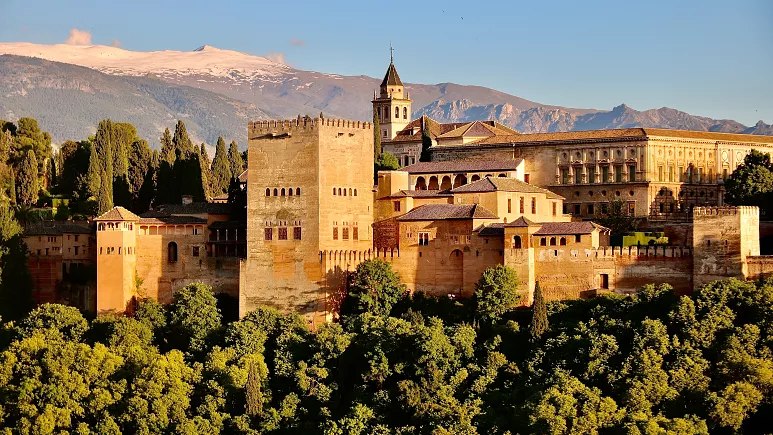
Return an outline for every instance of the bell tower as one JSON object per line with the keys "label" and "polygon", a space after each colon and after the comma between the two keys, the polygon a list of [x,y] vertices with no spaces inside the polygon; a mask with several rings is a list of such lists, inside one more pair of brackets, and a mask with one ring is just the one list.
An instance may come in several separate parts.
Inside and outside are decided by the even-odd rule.
{"label": "bell tower", "polygon": [[377,94],[374,91],[373,108],[373,113],[379,117],[380,133],[382,140],[390,140],[394,138],[398,132],[405,128],[411,120],[412,112],[411,105],[411,101],[398,74],[394,65],[393,50],[390,46],[390,63],[379,90]]}

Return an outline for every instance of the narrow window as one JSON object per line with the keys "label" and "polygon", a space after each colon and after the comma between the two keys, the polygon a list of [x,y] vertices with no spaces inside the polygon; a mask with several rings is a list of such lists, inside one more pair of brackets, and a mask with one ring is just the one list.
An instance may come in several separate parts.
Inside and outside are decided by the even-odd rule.
{"label": "narrow window", "polygon": [[531,200],[531,212],[532,214],[536,214],[537,212],[536,202],[536,198],[533,197]]}
{"label": "narrow window", "polygon": [[294,227],[293,230],[293,239],[296,240],[301,240],[302,232],[301,227]]}
{"label": "narrow window", "polygon": [[358,237],[358,227],[353,227],[352,232],[352,236],[353,240],[359,240]]}
{"label": "narrow window", "polygon": [[407,119],[408,115],[407,111],[407,107],[404,107],[403,110],[403,119]]}
{"label": "narrow window", "polygon": [[352,196],[352,188],[349,188],[349,196]]}
{"label": "narrow window", "polygon": [[294,189],[290,188],[288,190],[288,196],[293,196],[293,190]]}
{"label": "narrow window", "polygon": [[268,188],[266,188],[265,195],[265,196],[269,197],[271,192],[270,193],[270,189]]}
{"label": "narrow window", "polygon": [[273,190],[273,196],[278,196],[278,190],[279,189],[275,188]]}
{"label": "narrow window", "polygon": [[300,196],[301,194],[301,190],[298,186],[298,188],[296,188],[296,196]]}
{"label": "narrow window", "polygon": [[354,192],[354,196],[357,196],[357,190],[355,187]]}
{"label": "narrow window", "polygon": [[333,230],[333,240],[338,240],[338,227],[334,227]]}
{"label": "narrow window", "polygon": [[343,229],[342,238],[344,240],[348,240],[349,238],[349,231],[348,227],[344,227]]}
{"label": "narrow window", "polygon": [[400,201],[394,201],[393,204],[395,213],[396,212],[400,212],[401,210],[401,208]]}
{"label": "narrow window", "polygon": [[336,196],[337,194],[336,188],[333,188],[333,195]]}
{"label": "narrow window", "polygon": [[559,241],[559,245],[564,246],[566,246],[567,242],[566,238],[565,237],[561,237]]}
{"label": "narrow window", "polygon": [[594,209],[594,204],[587,204],[587,214],[591,216],[594,215],[595,210]]}
{"label": "narrow window", "polygon": [[575,243],[581,243],[581,235],[577,234],[579,235],[575,235]]}
{"label": "narrow window", "polygon": [[544,238],[543,236],[540,240],[540,246],[545,246],[547,245],[546,240],[545,236]]}
{"label": "narrow window", "polygon": [[399,119],[399,107],[395,107],[395,118],[398,119]]}
{"label": "narrow window", "polygon": [[347,191],[345,187],[343,190],[343,196],[347,196]]}
{"label": "narrow window", "polygon": [[281,196],[285,196],[286,193],[285,188],[282,188],[281,191]]}
{"label": "narrow window", "polygon": [[556,244],[556,239],[555,237],[551,237],[550,240],[550,246],[555,246]]}
{"label": "narrow window", "polygon": [[192,256],[195,257],[199,257],[200,253],[200,247],[198,246],[193,246],[192,249]]}
{"label": "narrow window", "polygon": [[601,289],[609,289],[609,275],[607,274],[600,274],[600,285]]}
{"label": "narrow window", "polygon": [[553,202],[552,205],[552,215],[555,216],[556,216],[557,212],[557,207],[556,202]]}
{"label": "narrow window", "polygon": [[268,227],[270,228],[264,228],[264,240],[269,241],[271,241],[273,238],[273,228]]}
{"label": "narrow window", "polygon": [[170,242],[168,245],[168,262],[171,263],[176,263],[178,259],[177,252],[177,244],[174,242]]}
{"label": "narrow window", "polygon": [[512,203],[511,205],[512,200],[509,198],[508,197],[507,203],[508,213],[512,213],[511,208],[512,210]]}
{"label": "narrow window", "polygon": [[525,209],[525,199],[524,197],[520,197],[520,213],[523,214]]}
{"label": "narrow window", "polygon": [[278,229],[278,240],[287,240],[288,235],[287,228],[285,227],[281,227],[279,228]]}

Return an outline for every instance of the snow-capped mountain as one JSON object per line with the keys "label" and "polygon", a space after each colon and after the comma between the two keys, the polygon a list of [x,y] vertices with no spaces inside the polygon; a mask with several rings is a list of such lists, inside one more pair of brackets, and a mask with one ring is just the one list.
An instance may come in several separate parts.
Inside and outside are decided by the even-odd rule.
{"label": "snow-capped mountain", "polygon": [[[201,140],[211,141],[224,131],[243,144],[246,138],[244,118],[314,116],[322,112],[327,116],[366,120],[371,119],[370,99],[382,80],[366,76],[348,76],[300,70],[264,57],[204,45],[193,51],[162,51],[140,52],[107,46],[46,45],[27,43],[0,43],[0,68],[4,60],[6,72],[0,75],[0,118],[10,119],[21,116],[39,116],[44,113],[64,128],[48,127],[56,140],[69,139],[76,132],[93,130],[101,117],[119,117],[125,112],[139,123],[148,121],[152,124],[137,126],[140,131],[151,132],[148,141],[156,144],[162,128],[156,117],[144,116],[143,112],[164,113],[163,118],[195,119]],[[666,108],[638,111],[624,105],[609,110],[583,109],[546,105],[484,87],[444,83],[432,85],[406,83],[413,101],[414,116],[426,114],[442,122],[452,122],[493,119],[523,132],[541,132],[641,126],[764,134],[773,134],[773,127],[762,122],[750,128],[730,120],[716,120]],[[51,98],[66,104],[60,85],[66,87],[68,94],[79,101],[92,101],[96,106],[74,105],[53,113],[46,100]],[[34,72],[34,80],[25,80],[23,75],[11,73],[11,66]],[[66,68],[64,64],[90,68],[95,74],[84,74],[82,69]],[[144,99],[142,103],[136,103],[139,95]]]}

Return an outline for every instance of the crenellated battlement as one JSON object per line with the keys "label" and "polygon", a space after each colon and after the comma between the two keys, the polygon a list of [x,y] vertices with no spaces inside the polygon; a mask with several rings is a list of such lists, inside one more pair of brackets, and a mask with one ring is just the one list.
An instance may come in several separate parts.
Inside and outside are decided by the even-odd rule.
{"label": "crenellated battlement", "polygon": [[698,216],[721,216],[744,215],[759,215],[759,208],[755,206],[701,206],[693,208],[693,217]]}
{"label": "crenellated battlement", "polygon": [[387,260],[393,258],[399,258],[400,254],[399,249],[388,249],[353,250],[325,250],[319,251],[320,262],[324,264],[326,262],[352,262],[357,263],[372,259],[382,259]]}
{"label": "crenellated battlement", "polygon": [[299,117],[295,119],[279,120],[263,120],[250,122],[248,125],[248,132],[250,139],[254,136],[269,133],[311,130],[325,126],[353,129],[359,129],[368,130],[372,129],[372,123],[363,121],[323,118]]}
{"label": "crenellated battlement", "polygon": [[[656,258],[680,258],[692,256],[692,248],[688,247],[664,246],[632,246],[628,247],[616,246],[611,247],[605,247],[585,249],[568,249],[565,247],[558,247],[551,249],[540,248],[535,250],[535,257],[540,260],[583,259],[597,259],[621,257],[643,258],[647,257]],[[524,251],[522,250],[512,250],[515,251]]]}

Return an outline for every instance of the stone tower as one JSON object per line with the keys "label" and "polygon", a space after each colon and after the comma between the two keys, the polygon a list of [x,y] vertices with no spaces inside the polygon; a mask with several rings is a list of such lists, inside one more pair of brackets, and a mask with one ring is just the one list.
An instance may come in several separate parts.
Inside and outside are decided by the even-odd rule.
{"label": "stone tower", "polygon": [[751,206],[708,206],[693,208],[693,284],[695,289],[712,281],[732,277],[743,279],[748,275],[747,257],[760,256],[759,229],[759,208]]}
{"label": "stone tower", "polygon": [[380,87],[378,95],[374,93],[373,106],[373,113],[379,116],[380,133],[383,140],[390,140],[394,138],[398,132],[405,128],[410,121],[412,116],[411,101],[397,72],[393,62],[393,57],[391,57],[389,66]]}
{"label": "stone tower", "polygon": [[[362,254],[372,248],[373,198],[373,126],[367,122],[317,118],[298,119],[282,121],[259,121],[248,124],[248,166],[259,170],[248,170],[247,191],[248,199],[247,256],[240,275],[240,314],[244,315],[260,304],[303,314],[313,326],[323,323],[337,308],[335,300],[347,270],[354,270]],[[331,270],[322,259],[326,252],[336,252],[336,258],[347,258]]]}
{"label": "stone tower", "polygon": [[97,226],[97,313],[110,312],[124,312],[134,295],[136,265],[136,233],[135,226],[139,220],[139,217],[123,207],[115,207],[95,219]]}

